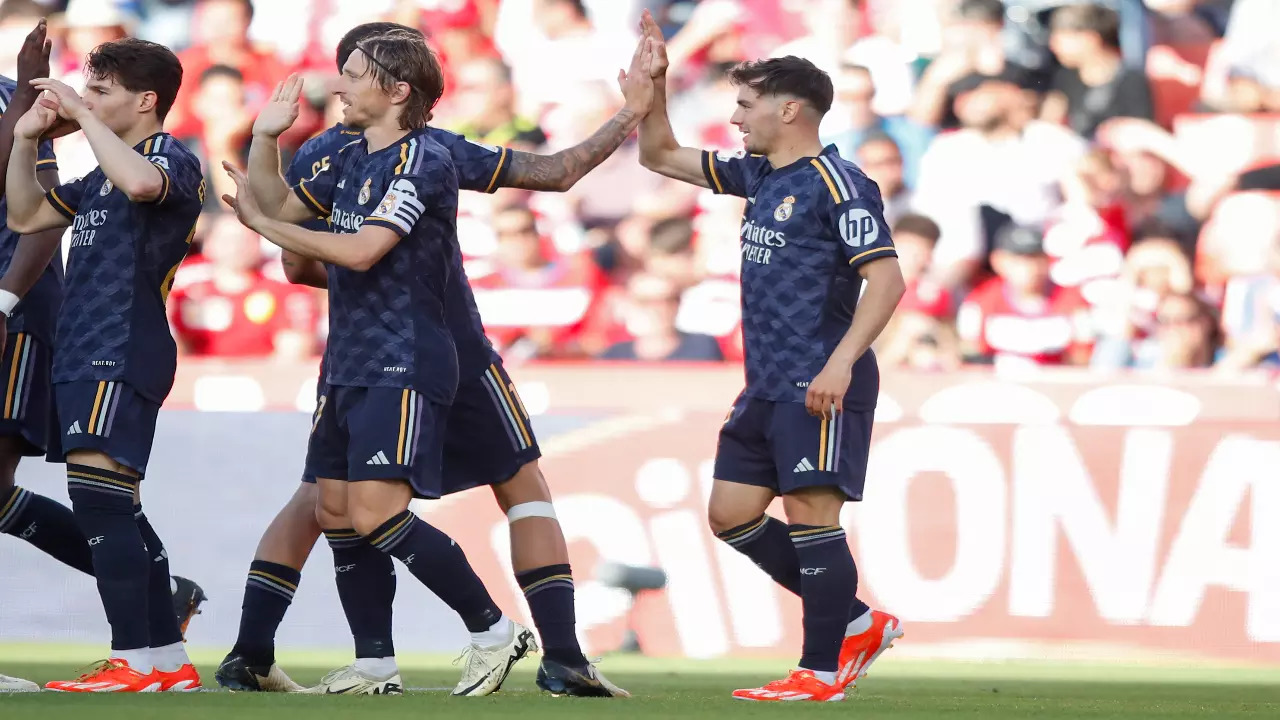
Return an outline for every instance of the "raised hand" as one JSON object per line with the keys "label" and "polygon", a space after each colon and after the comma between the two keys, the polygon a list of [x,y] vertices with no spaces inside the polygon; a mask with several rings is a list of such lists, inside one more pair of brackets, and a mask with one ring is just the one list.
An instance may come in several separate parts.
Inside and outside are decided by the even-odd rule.
{"label": "raised hand", "polygon": [[297,118],[300,111],[299,99],[303,88],[303,79],[296,74],[291,74],[287,79],[277,84],[270,100],[261,111],[253,125],[253,134],[274,138],[278,137],[290,128]]}
{"label": "raised hand", "polygon": [[50,76],[50,66],[49,61],[51,49],[51,42],[47,40],[47,27],[46,20],[42,18],[36,26],[26,37],[19,51],[17,59],[17,81],[19,88],[28,88],[31,80]]}
{"label": "raised hand", "polygon": [[75,90],[62,81],[45,77],[30,80],[30,86],[47,93],[37,104],[56,110],[56,115],[61,118],[79,123],[89,111],[83,100]]}
{"label": "raised hand", "polygon": [[652,56],[650,63],[650,76],[655,79],[665,76],[668,66],[665,40],[661,30],[650,12],[646,10],[642,12],[641,29],[643,36],[653,43]]}
{"label": "raised hand", "polygon": [[264,219],[265,215],[260,208],[249,188],[248,179],[241,170],[228,162],[223,162],[223,168],[235,184],[236,188],[236,196],[222,195],[223,201],[234,210],[240,222],[247,227],[255,229],[255,224]]}
{"label": "raised hand", "polygon": [[641,116],[647,115],[652,105],[654,93],[654,86],[651,70],[654,54],[654,41],[646,37],[641,37],[638,43],[629,68],[625,71],[619,71],[618,82],[625,101],[625,108]]}

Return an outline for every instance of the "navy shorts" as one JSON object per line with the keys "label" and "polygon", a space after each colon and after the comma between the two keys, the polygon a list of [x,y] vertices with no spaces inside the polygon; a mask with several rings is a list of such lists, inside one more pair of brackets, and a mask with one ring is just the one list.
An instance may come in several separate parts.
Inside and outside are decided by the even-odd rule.
{"label": "navy shorts", "polygon": [[441,494],[441,460],[445,422],[449,407],[426,400],[412,389],[339,386],[328,385],[318,401],[307,451],[305,474],[313,477],[350,481],[402,479],[409,482],[417,497],[438,498]]}
{"label": "navy shorts", "polygon": [[514,384],[501,364],[494,363],[483,374],[460,383],[447,420],[443,454],[443,494],[448,495],[480,486],[498,484],[511,479],[522,466],[538,459],[541,455],[528,413],[519,397]]}
{"label": "navy shorts", "polygon": [[47,453],[50,436],[57,433],[52,408],[51,366],[52,358],[49,348],[41,341],[27,333],[8,334],[0,370],[3,374],[5,391],[0,409],[0,435],[20,437],[23,441],[22,454],[26,456],[41,456]]}
{"label": "navy shorts", "polygon": [[741,395],[735,402],[720,432],[713,476],[719,480],[771,488],[780,496],[806,487],[838,487],[854,502],[862,499],[869,452],[874,411],[844,411],[833,420],[809,415],[804,404],[769,401]]}
{"label": "navy shorts", "polygon": [[66,462],[66,455],[77,450],[97,451],[144,476],[149,459],[160,405],[140,395],[129,385],[123,382],[86,380],[54,384],[54,391],[57,432],[51,436],[48,461],[60,463]]}

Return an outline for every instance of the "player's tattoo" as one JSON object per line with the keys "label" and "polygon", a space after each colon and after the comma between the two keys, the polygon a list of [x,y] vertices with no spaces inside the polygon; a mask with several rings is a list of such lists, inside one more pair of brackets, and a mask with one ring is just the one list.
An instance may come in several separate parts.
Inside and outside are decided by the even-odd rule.
{"label": "player's tattoo", "polygon": [[568,189],[617,150],[636,128],[640,119],[635,112],[623,109],[585,141],[574,146],[550,155],[541,155],[517,151],[511,152],[511,165],[505,185],[515,188],[538,191],[563,191]]}

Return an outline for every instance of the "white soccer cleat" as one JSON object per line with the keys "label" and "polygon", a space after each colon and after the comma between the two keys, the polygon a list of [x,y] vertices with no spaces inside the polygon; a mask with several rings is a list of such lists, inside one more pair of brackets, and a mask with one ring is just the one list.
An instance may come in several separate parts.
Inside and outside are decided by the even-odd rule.
{"label": "white soccer cleat", "polygon": [[323,677],[319,685],[302,691],[309,694],[388,695],[403,695],[403,683],[398,672],[381,679],[368,676],[353,664],[333,671]]}
{"label": "white soccer cleat", "polygon": [[38,684],[24,679],[7,676],[0,673],[0,693],[35,692],[39,692],[41,688]]}
{"label": "white soccer cleat", "polygon": [[484,696],[499,691],[515,663],[531,652],[536,652],[538,647],[534,634],[527,627],[512,621],[511,637],[508,643],[493,648],[482,648],[473,644],[466,648],[459,660],[463,661],[463,676],[451,694],[457,696]]}
{"label": "white soccer cleat", "polygon": [[307,690],[294,681],[276,664],[271,664],[267,677],[259,677],[258,680],[261,690],[267,692],[301,693]]}

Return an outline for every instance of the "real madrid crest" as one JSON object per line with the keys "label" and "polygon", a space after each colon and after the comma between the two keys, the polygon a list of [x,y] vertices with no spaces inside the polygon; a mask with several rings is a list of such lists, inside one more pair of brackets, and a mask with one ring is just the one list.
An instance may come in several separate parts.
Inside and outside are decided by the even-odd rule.
{"label": "real madrid crest", "polygon": [[797,199],[793,196],[786,196],[783,200],[781,204],[775,208],[774,217],[776,221],[781,222],[788,220],[792,216],[793,210],[793,205]]}
{"label": "real madrid crest", "polygon": [[360,190],[358,197],[358,204],[363,205],[367,203],[371,196],[371,179],[367,179]]}
{"label": "real madrid crest", "polygon": [[110,179],[106,179],[100,189],[100,196],[104,197],[111,193],[113,189],[113,184]]}

